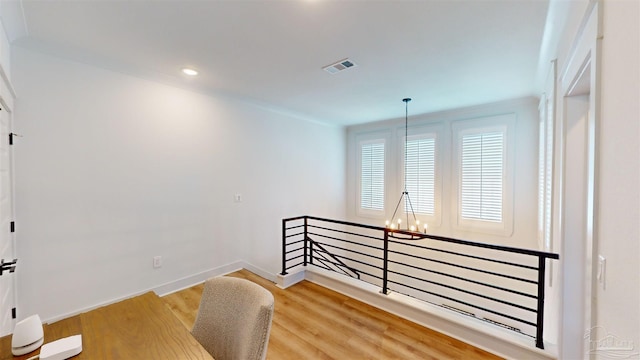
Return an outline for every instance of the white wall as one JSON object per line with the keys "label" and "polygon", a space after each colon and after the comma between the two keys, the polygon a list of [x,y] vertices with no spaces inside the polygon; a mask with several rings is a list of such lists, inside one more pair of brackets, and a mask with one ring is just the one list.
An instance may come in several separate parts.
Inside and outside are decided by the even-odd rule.
{"label": "white wall", "polygon": [[[18,95],[14,129],[21,135],[14,146],[15,158],[18,253],[21,265],[18,274],[19,318],[38,312],[43,320],[55,318],[110,301],[242,261],[267,275],[279,272],[281,247],[280,229],[282,217],[308,214],[340,218],[344,211],[344,168],[345,140],[344,129],[309,123],[256,108],[245,103],[208,96],[105,70],[44,55],[20,48],[13,48],[13,79]],[[163,256],[163,268],[153,270],[152,257]],[[235,193],[243,194],[243,202],[234,203]]]}
{"label": "white wall", "polygon": [[[602,28],[601,87],[598,159],[599,163],[597,191],[597,208],[596,221],[598,252],[606,258],[606,287],[599,286],[596,295],[596,324],[619,339],[633,342],[635,357],[640,353],[640,164],[640,9],[640,3],[636,1],[604,0],[602,10]],[[610,353],[599,353],[599,358],[607,358]]]}
{"label": "white wall", "polygon": [[[409,117],[409,130],[424,125],[435,125],[440,127],[443,141],[447,144],[451,143],[451,126],[454,121],[472,119],[514,113],[516,118],[515,132],[516,140],[513,233],[508,236],[456,230],[450,207],[455,195],[451,193],[451,157],[444,154],[441,171],[443,175],[442,200],[442,218],[440,226],[429,228],[429,232],[436,235],[531,249],[537,249],[537,195],[538,99],[531,97],[436,113]],[[401,147],[397,143],[404,135],[404,116],[400,119],[348,127],[347,216],[351,221],[383,226],[385,218],[390,218],[402,192],[402,179],[398,179],[403,170],[397,167],[402,158]],[[386,180],[386,215],[380,219],[358,216],[356,198],[358,176],[357,171],[357,135],[368,133],[389,133],[389,143],[386,147],[388,164]],[[402,113],[403,107],[399,100],[399,109]]]}

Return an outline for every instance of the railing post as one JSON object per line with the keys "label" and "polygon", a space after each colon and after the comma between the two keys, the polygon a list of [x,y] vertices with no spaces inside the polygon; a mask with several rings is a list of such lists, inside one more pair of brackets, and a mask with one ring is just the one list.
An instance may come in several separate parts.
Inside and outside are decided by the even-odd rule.
{"label": "railing post", "polygon": [[282,221],[282,270],[281,275],[287,275],[286,268],[286,221],[284,218]]}
{"label": "railing post", "polygon": [[385,228],[384,232],[383,257],[383,280],[382,293],[386,295],[388,294],[388,249],[389,237],[389,233],[388,229]]}
{"label": "railing post", "polygon": [[[309,240],[307,235],[307,231],[308,219],[305,215],[304,220],[304,247],[303,252],[304,250],[303,262],[303,264],[306,268],[307,264],[307,257],[308,253],[307,249],[309,245]],[[313,255],[310,252],[309,255]]]}
{"label": "railing post", "polygon": [[544,315],[545,281],[545,273],[546,257],[538,255],[539,262],[538,267],[538,293],[537,312],[536,335],[536,348],[544,349],[543,335]]}

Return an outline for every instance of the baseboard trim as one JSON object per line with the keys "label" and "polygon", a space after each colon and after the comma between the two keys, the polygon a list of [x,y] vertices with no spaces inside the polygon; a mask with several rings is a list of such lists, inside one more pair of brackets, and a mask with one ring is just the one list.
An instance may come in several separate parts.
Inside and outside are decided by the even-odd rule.
{"label": "baseboard trim", "polygon": [[204,282],[208,279],[214,277],[221,276],[240,270],[246,266],[245,261],[238,261],[224,265],[205,271],[166,283],[155,287],[150,290],[154,291],[160,297],[185,289]]}
{"label": "baseboard trim", "polygon": [[277,282],[276,277],[277,276],[270,272],[244,261],[242,261],[242,268],[243,268],[263,278],[275,283]]}
{"label": "baseboard trim", "polygon": [[159,296],[163,296],[198,284],[203,282],[208,278],[225,275],[232,272],[240,270],[245,266],[245,262],[241,261],[234,262],[205,271],[162,284],[157,286],[105,301],[67,313],[51,317],[52,318],[43,319],[43,323],[51,323],[65,319],[89,311],[140,295],[152,291]]}

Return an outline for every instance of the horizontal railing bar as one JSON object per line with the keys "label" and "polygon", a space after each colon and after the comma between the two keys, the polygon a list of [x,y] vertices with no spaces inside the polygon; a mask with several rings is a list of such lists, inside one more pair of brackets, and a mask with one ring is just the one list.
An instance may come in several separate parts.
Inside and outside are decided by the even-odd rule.
{"label": "horizontal railing bar", "polygon": [[287,259],[286,258],[286,262],[289,262],[302,257],[305,255],[303,254],[299,255],[298,255],[294,257]]}
{"label": "horizontal railing bar", "polygon": [[424,260],[438,263],[464,269],[492,275],[519,281],[535,284],[537,284],[536,281],[503,274],[493,272],[474,268],[456,264],[434,259],[426,258],[421,256],[413,255],[396,251],[390,250],[389,249],[389,253],[393,253],[401,255]]}
{"label": "horizontal railing bar", "polygon": [[[539,251],[535,250],[518,248],[475,242],[444,237],[433,235],[424,235],[429,239],[446,242],[455,243],[468,246],[485,248],[502,251],[521,254],[541,257],[555,259],[559,259],[559,255],[557,254]],[[374,230],[385,231],[386,228],[378,226],[374,226],[330,219],[325,219],[306,215],[307,219],[351,226]],[[394,230],[394,232],[409,235],[413,233],[409,231],[404,231]]]}
{"label": "horizontal railing bar", "polygon": [[409,277],[410,278],[435,285],[453,290],[493,301],[517,308],[535,313],[538,311],[521,305],[517,304],[506,301],[493,298],[489,296],[474,293],[468,290],[464,290],[456,287],[429,280],[423,279],[410,275],[400,273],[395,271],[389,270],[389,273],[392,273],[401,276]]}
{"label": "horizontal railing bar", "polygon": [[284,269],[287,270],[288,270],[297,266],[304,264],[305,263],[301,262],[296,264],[291,266],[290,266]]}
{"label": "horizontal railing bar", "polygon": [[346,264],[341,261],[337,256],[333,254],[328,252],[323,246],[322,244],[314,241],[315,240],[309,239],[315,246],[313,247],[313,251],[314,251],[320,254],[320,253],[324,253],[335,259],[343,266],[351,271],[357,275],[355,276],[359,278],[359,276],[357,270],[352,268]]}
{"label": "horizontal railing bar", "polygon": [[340,255],[334,255],[335,257],[340,259],[342,260],[346,260],[356,262],[366,266],[368,266],[378,270],[382,270],[382,268],[362,261],[351,258],[346,256]]}
{"label": "horizontal railing bar", "polygon": [[290,230],[298,228],[303,228],[304,226],[304,224],[299,224],[301,225],[294,225],[289,227],[285,227],[285,230]]}
{"label": "horizontal railing bar", "polygon": [[[360,270],[359,272],[362,274],[372,277],[377,279],[382,280],[382,278],[376,275],[363,271]],[[317,259],[315,256],[314,259]],[[312,265],[316,265],[315,263]],[[326,270],[330,270],[332,269],[328,269]],[[377,286],[379,285],[373,284]],[[330,260],[329,262],[331,262]]]}
{"label": "horizontal railing bar", "polygon": [[351,226],[369,229],[373,230],[377,230],[384,231],[384,228],[379,227],[370,225],[362,224],[351,222],[337,220],[321,218],[310,216],[306,216],[308,219],[313,220],[326,222],[343,225]]}
{"label": "horizontal railing bar", "polygon": [[300,246],[302,247],[300,248],[304,248],[305,246],[304,244],[300,244],[300,243],[304,243],[304,239],[300,239],[290,243],[286,243],[286,247],[290,247],[295,245]]}
{"label": "horizontal railing bar", "polygon": [[322,245],[333,248],[350,252],[376,259],[377,260],[381,260],[382,262],[383,258],[381,257],[376,257],[378,256],[368,254],[353,250],[344,248],[337,246],[325,243],[315,242]]}
{"label": "horizontal railing bar", "polygon": [[[376,284],[370,281],[365,280],[361,278],[359,280],[377,287],[381,286],[378,284]],[[329,271],[336,272],[334,271],[328,267],[317,265],[319,264],[311,264],[313,265],[326,270]],[[360,272],[362,273],[369,276],[380,279],[380,278],[374,275],[369,274],[364,272]],[[340,274],[343,275],[345,274]]]}
{"label": "horizontal railing bar", "polygon": [[[360,275],[357,273],[356,272],[354,277],[353,275],[348,273],[346,270],[339,267],[344,265],[339,265],[330,260],[326,258],[322,258],[322,259],[315,257],[313,258],[319,261],[325,265],[328,266],[324,261],[326,261],[334,265],[337,269],[338,270],[345,275],[349,276],[350,277],[360,279]],[[334,270],[332,271],[336,272],[338,271]]]}
{"label": "horizontal railing bar", "polygon": [[[473,280],[449,274],[443,273],[438,271],[425,269],[420,267],[402,263],[397,261],[389,260],[389,262],[393,263],[436,274],[476,284],[519,295],[536,299],[538,298],[534,295],[533,295],[506,288],[500,287],[495,285],[483,283]],[[319,243],[319,244],[336,249],[345,251],[361,255],[372,258],[378,260],[382,260],[382,258],[372,255],[349,249],[325,243]],[[381,268],[341,255],[334,255],[334,256],[353,261],[369,266],[374,268],[381,269]]]}
{"label": "horizontal railing bar", "polygon": [[285,244],[288,246],[289,246],[304,242],[305,239],[304,238],[290,243]]}
{"label": "horizontal railing bar", "polygon": [[323,227],[315,225],[308,225],[308,227],[336,232],[366,238],[382,241],[384,241],[384,239],[382,238],[366,235],[359,234],[351,232]]}
{"label": "horizontal railing bar", "polygon": [[336,272],[334,271],[330,268],[327,266],[323,264],[324,265],[321,265],[317,263],[314,263],[311,265],[325,269],[329,271]]}
{"label": "horizontal railing bar", "polygon": [[329,239],[340,241],[352,244],[369,248],[382,251],[383,250],[382,248],[371,245],[359,243],[353,241],[337,238],[330,236],[322,234],[316,233],[309,233],[310,235],[314,235]]}
{"label": "horizontal railing bar", "polygon": [[304,235],[304,232],[300,232],[298,233],[287,235],[286,234],[285,238],[289,238],[300,235]]}
{"label": "horizontal railing bar", "polygon": [[470,255],[456,252],[447,250],[434,248],[410,243],[396,241],[390,240],[390,242],[401,245],[413,247],[445,253],[470,258],[491,262],[497,263],[535,270],[537,271],[539,269],[537,267],[526,265],[488,258],[477,256]]}
{"label": "horizontal railing bar", "polygon": [[[438,297],[442,298],[474,308],[507,318],[516,321],[535,327],[536,324],[523,319],[521,319],[505,314],[492,310],[488,309],[475,305],[443,295],[438,294],[430,292],[425,290],[419,289],[409,285],[403,284],[390,280],[389,279],[389,283],[394,283],[394,284],[410,288],[414,290],[419,291]],[[394,291],[393,289],[390,290]]]}
{"label": "horizontal railing bar", "polygon": [[287,222],[291,221],[300,220],[305,218],[309,218],[308,216],[304,215],[302,216],[300,216],[288,218],[283,219],[282,221]]}
{"label": "horizontal railing bar", "polygon": [[331,269],[331,271],[335,272],[339,272],[336,270],[338,270],[343,274],[350,277],[354,277],[349,274],[343,269],[338,266],[337,264],[326,258],[324,258],[312,257],[317,261],[318,261],[324,265],[328,268],[330,267],[324,262],[326,261],[334,265],[337,269]]}
{"label": "horizontal railing bar", "polygon": [[285,252],[285,254],[287,254],[297,251],[304,250],[304,247],[300,247],[300,248],[293,249]]}
{"label": "horizontal railing bar", "polygon": [[505,288],[498,286],[484,283],[474,280],[454,275],[441,272],[435,270],[431,270],[412,265],[407,264],[391,260],[388,262],[401,265],[423,271],[443,276],[448,277],[467,282],[473,283],[479,285],[488,287],[507,292],[535,299],[537,299],[537,296],[530,294],[511,289]]}

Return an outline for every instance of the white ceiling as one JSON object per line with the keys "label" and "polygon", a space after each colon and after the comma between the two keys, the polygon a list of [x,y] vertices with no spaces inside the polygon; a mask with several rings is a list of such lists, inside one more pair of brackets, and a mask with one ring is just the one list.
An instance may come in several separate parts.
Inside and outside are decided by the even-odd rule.
{"label": "white ceiling", "polygon": [[[24,23],[7,31],[13,44],[143,77],[222,96],[234,97],[305,119],[339,125],[349,125],[404,116],[403,97],[412,97],[408,112],[414,115],[538,94],[535,85],[548,5],[548,0],[366,1],[293,0],[287,1],[42,1],[22,0],[17,3]],[[333,75],[320,68],[347,57],[359,66]],[[190,80],[179,72],[184,65],[196,68],[201,74]]]}

